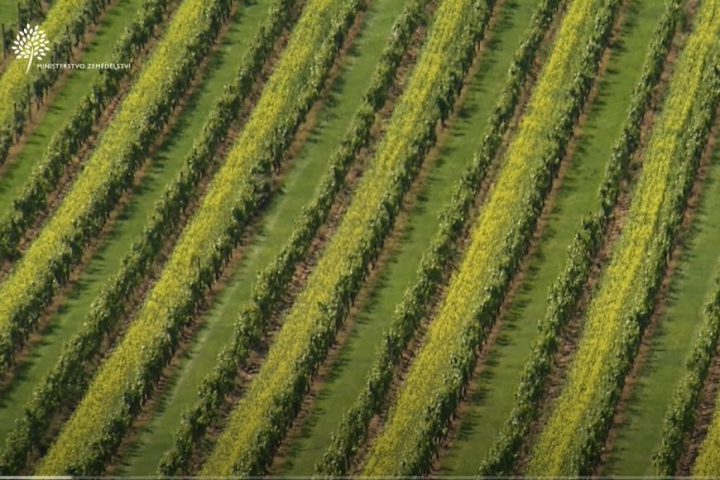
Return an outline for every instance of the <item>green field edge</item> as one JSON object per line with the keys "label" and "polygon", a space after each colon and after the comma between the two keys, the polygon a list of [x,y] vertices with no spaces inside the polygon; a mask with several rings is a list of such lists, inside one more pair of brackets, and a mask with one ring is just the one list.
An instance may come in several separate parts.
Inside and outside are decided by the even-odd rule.
{"label": "green field edge", "polygon": [[634,380],[630,396],[623,410],[623,424],[619,428],[604,470],[609,475],[653,475],[652,454],[661,444],[663,424],[660,420],[664,418],[675,387],[686,370],[685,362],[702,321],[702,311],[706,298],[714,284],[715,267],[720,256],[720,225],[717,221],[717,213],[720,209],[720,143],[714,149],[707,175],[703,182],[699,203],[691,223],[689,238],[682,247],[681,257],[672,278],[669,293],[661,316],[653,333],[648,355]]}
{"label": "green field edge", "polygon": [[[17,27],[18,17],[18,0],[0,0],[0,24],[4,24],[7,29],[8,25],[14,29]],[[2,56],[2,52],[0,52],[0,62],[4,59]]]}
{"label": "green field edge", "polygon": [[[29,136],[19,152],[14,158],[8,160],[0,177],[0,212],[9,210],[13,200],[22,190],[36,164],[43,158],[53,136],[77,108],[96,76],[101,74],[99,70],[90,70],[70,69],[64,73],[65,77],[57,90],[51,103],[45,107],[45,112],[34,131]],[[113,48],[120,39],[144,0],[120,0],[114,7],[107,10],[78,61],[85,63],[99,63],[111,61]],[[38,121],[36,116],[30,122]]]}
{"label": "green field edge", "polygon": [[321,458],[348,405],[356,399],[365,385],[367,374],[374,358],[378,340],[391,321],[395,308],[415,279],[421,256],[436,233],[438,216],[464,171],[467,163],[472,160],[478,145],[478,139],[492,112],[497,97],[502,90],[512,56],[526,29],[536,5],[535,0],[508,0],[501,8],[496,26],[482,55],[477,73],[469,82],[467,93],[456,120],[448,135],[408,217],[406,227],[400,240],[350,331],[347,339],[304,423],[299,436],[289,447],[282,464],[274,474],[285,476],[313,474],[315,465]]}
{"label": "green field edge", "polygon": [[533,341],[537,334],[537,322],[545,316],[547,292],[565,264],[566,253],[582,217],[597,209],[597,194],[612,147],[620,131],[630,102],[632,89],[640,74],[645,54],[656,24],[665,9],[664,3],[651,0],[630,1],[619,39],[613,46],[606,72],[599,83],[598,94],[590,108],[577,146],[566,171],[550,214],[546,220],[540,242],[533,253],[525,276],[501,325],[499,335],[475,382],[477,386],[468,400],[455,437],[441,459],[439,475],[475,475],[512,409],[519,380]]}
{"label": "green field edge", "polygon": [[238,65],[235,60],[243,57],[273,0],[255,0],[252,4],[242,6],[229,23],[229,27],[217,51],[212,55],[201,83],[194,91],[159,150],[152,158],[139,184],[133,191],[129,201],[84,269],[68,295],[43,332],[40,340],[18,366],[12,383],[0,398],[0,438],[4,438],[12,428],[14,420],[21,415],[25,404],[32,396],[34,387],[52,368],[59,357],[63,346],[81,327],[84,318],[103,285],[120,267],[123,258],[136,239],[140,238],[147,220],[153,211],[156,202],[160,200],[166,185],[174,179],[180,170],[194,140],[198,136],[219,92],[223,92],[223,86],[231,83],[237,72]]}
{"label": "green field edge", "polygon": [[198,400],[198,389],[202,380],[213,367],[218,354],[232,335],[235,321],[243,303],[249,300],[256,274],[274,259],[290,236],[302,207],[312,199],[333,153],[340,143],[361,100],[395,20],[404,7],[403,3],[395,0],[375,0],[365,14],[363,24],[318,115],[310,135],[285,176],[281,190],[272,200],[243,258],[225,285],[221,286],[190,347],[181,360],[171,379],[171,385],[159,402],[151,419],[144,424],[118,469],[118,474],[137,476],[156,474],[160,458],[172,445],[173,435],[183,412]]}

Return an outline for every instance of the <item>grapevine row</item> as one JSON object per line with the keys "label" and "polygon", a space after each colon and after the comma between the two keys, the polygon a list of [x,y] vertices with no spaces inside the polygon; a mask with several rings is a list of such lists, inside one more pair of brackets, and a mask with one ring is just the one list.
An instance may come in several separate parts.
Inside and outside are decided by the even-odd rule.
{"label": "grapevine row", "polygon": [[83,322],[83,328],[64,349],[53,370],[41,380],[23,414],[16,422],[14,429],[7,436],[4,449],[0,453],[0,475],[16,475],[24,468],[28,453],[40,445],[43,437],[60,405],[77,405],[95,371],[95,359],[101,349],[104,338],[115,330],[118,322],[127,312],[127,299],[140,285],[155,262],[165,242],[180,225],[182,215],[195,197],[198,183],[216,167],[215,155],[245,101],[250,95],[254,80],[261,72],[267,56],[272,52],[279,34],[288,24],[293,9],[297,0],[277,0],[242,61],[235,79],[215,102],[201,133],[185,160],[182,170],[164,192],[141,236],[133,245],[121,264],[120,270],[106,282]]}
{"label": "grapevine row", "polygon": [[386,129],[386,133],[369,165],[341,222],[291,309],[259,372],[231,414],[212,452],[201,471],[200,476],[233,475],[259,475],[268,464],[297,412],[315,369],[323,361],[339,327],[348,311],[350,303],[361,286],[369,264],[381,251],[384,238],[390,233],[401,203],[427,152],[435,142],[436,121],[446,118],[462,85],[464,76],[472,61],[474,50],[488,20],[491,2],[464,1],[440,3],[419,59]]}
{"label": "grapevine row", "polygon": [[[691,370],[690,374],[697,378],[701,385],[708,369],[709,364],[716,350],[718,334],[720,323],[720,276],[716,282],[715,289],[710,300],[707,304],[704,311],[705,322],[701,331],[706,337],[699,336],[691,358],[691,362],[688,366]],[[707,435],[704,439],[693,469],[693,476],[715,476],[720,466],[720,455],[717,448],[720,443],[720,417],[718,413],[720,406],[716,401],[713,414],[713,419],[708,429]],[[684,393],[681,389],[675,398],[682,398]],[[688,384],[684,382],[683,386]]]}
{"label": "grapevine row", "polygon": [[36,473],[41,474],[75,473],[96,474],[100,472],[147,398],[151,395],[154,384],[178,347],[182,330],[192,316],[204,293],[218,276],[241,237],[242,230],[255,213],[256,205],[268,187],[270,171],[280,160],[295,131],[316,97],[357,10],[357,2],[347,1],[340,5],[330,0],[311,0],[305,8],[282,57],[244,128],[209,187],[206,195],[178,241],[161,274],[124,337],[98,371],[80,404],[66,424]]}
{"label": "grapevine row", "polygon": [[[45,93],[54,83],[61,73],[61,69],[33,69],[26,74],[27,64],[21,60],[14,60],[7,67],[0,78],[0,165],[4,162],[14,141],[23,131],[33,93],[36,99],[41,99]],[[40,27],[45,33],[50,45],[48,61],[52,63],[69,63],[72,48],[78,45],[87,27],[95,21],[105,9],[111,0],[58,0],[48,13]]]}
{"label": "grapevine row", "polygon": [[[686,361],[686,373],[676,386],[664,420],[661,446],[653,455],[653,463],[657,476],[671,476],[675,475],[685,444],[686,436],[695,423],[695,413],[702,389],[705,383],[712,360],[714,358],[720,333],[720,272],[716,278],[715,288],[703,311],[703,323],[698,332],[692,349]],[[698,476],[703,473],[693,472]]]}
{"label": "grapevine row", "polygon": [[[164,124],[184,91],[189,87],[199,60],[203,58],[229,11],[231,0],[217,0],[213,3],[204,5],[194,1],[181,4],[171,23],[172,27],[157,47],[129,93],[119,107],[114,119],[102,136],[95,150],[55,214],[15,266],[14,270],[0,287],[0,372],[5,373],[12,362],[15,351],[32,330],[44,307],[52,298],[57,289],[66,282],[73,267],[81,256],[85,246],[99,231],[125,189],[131,184],[134,173],[145,160],[147,150]],[[198,18],[201,25],[187,26],[188,19]]]}
{"label": "grapevine row", "polygon": [[562,23],[549,58],[536,86],[515,137],[509,146],[503,166],[496,178],[476,225],[471,233],[471,243],[459,268],[451,280],[437,316],[432,323],[389,412],[382,432],[370,448],[362,476],[390,475],[405,476],[429,470],[436,443],[444,436],[445,426],[455,410],[474,368],[476,352],[496,315],[510,280],[518,267],[551,184],[560,157],[593,80],[599,58],[609,37],[617,2],[595,1],[573,1]]}
{"label": "grapevine row", "polygon": [[480,476],[510,475],[516,463],[517,454],[532,423],[536,418],[557,344],[557,339],[561,330],[574,313],[593,265],[593,261],[600,249],[616,203],[619,197],[621,181],[627,176],[629,161],[639,145],[642,120],[655,88],[659,81],[665,60],[679,20],[681,0],[674,0],[667,4],[667,8],[655,29],[640,78],[633,91],[630,107],[619,138],[614,145],[598,196],[599,210],[593,214],[583,218],[570,246],[565,267],[550,289],[545,317],[539,321],[539,331],[524,369],[517,390],[514,407],[495,443],[478,471]]}
{"label": "grapevine row", "polygon": [[394,376],[394,369],[401,360],[403,351],[411,340],[420,321],[427,313],[427,307],[437,292],[444,266],[455,255],[456,245],[488,168],[501,146],[503,134],[518,105],[523,86],[532,67],[534,59],[542,43],[546,31],[561,0],[544,0],[534,13],[530,26],[513,58],[504,87],[487,126],[479,151],[454,190],[451,201],[442,210],[438,232],[423,256],[417,274],[417,280],[406,292],[381,343],[368,374],[365,387],[359,397],[343,416],[337,432],[315,469],[318,475],[329,477],[343,476],[347,474],[357,447],[366,437],[370,421],[375,414],[379,414]]}
{"label": "grapevine row", "polygon": [[[605,6],[594,29],[588,26],[601,2],[574,2],[561,24],[553,49],[530,100],[527,111],[509,148],[503,166],[497,177],[471,236],[471,243],[459,268],[453,277],[433,322],[388,415],[382,432],[370,449],[362,475],[376,475],[381,471],[402,475],[428,470],[436,442],[444,436],[445,425],[454,412],[473,371],[476,351],[496,314],[508,285],[519,264],[557,167],[557,162],[590,86],[614,16],[614,8]],[[584,50],[576,46],[586,44],[590,47]],[[566,95],[566,85],[574,84]]]}
{"label": "grapevine row", "polygon": [[234,388],[238,365],[244,365],[250,351],[257,347],[268,327],[272,308],[282,297],[299,261],[305,256],[309,246],[320,227],[326,220],[336,196],[344,184],[345,176],[360,150],[369,143],[375,116],[385,104],[394,77],[416,29],[424,19],[423,11],[429,0],[414,0],[405,7],[399,19],[395,22],[389,42],[382,54],[369,86],[338,149],[334,152],[316,195],[303,210],[288,241],[272,263],[260,273],[253,288],[250,303],[242,309],[235,324],[233,339],[219,354],[213,369],[203,380],[199,389],[199,401],[184,413],[179,429],[174,434],[173,446],[161,459],[159,473],[163,476],[175,476],[186,474],[192,455],[193,446],[202,437],[213,420],[215,420],[226,397]]}
{"label": "grapevine row", "polygon": [[614,409],[622,389],[625,375],[631,367],[645,324],[653,309],[653,304],[684,208],[685,199],[692,183],[697,159],[707,137],[714,100],[708,90],[705,72],[720,30],[720,16],[714,3],[705,1],[700,8],[696,28],[689,38],[672,77],[666,102],[648,145],[640,179],[616,250],[587,309],[584,333],[564,387],[536,444],[527,474],[562,475],[588,475],[595,460],[602,450],[606,433],[612,421]]}
{"label": "grapevine row", "polygon": [[661,447],[654,454],[653,458],[655,470],[659,476],[674,476],[683,450],[686,434],[692,427],[695,421],[694,412],[711,363],[716,351],[718,336],[720,332],[720,275],[717,275],[715,291],[703,310],[703,323],[697,335],[693,348],[688,357],[686,364],[687,371],[676,387],[664,421]]}
{"label": "grapevine row", "polygon": [[[13,200],[11,208],[7,212],[3,212],[0,222],[0,258],[9,258],[16,255],[17,244],[25,231],[46,207],[49,195],[56,190],[65,168],[92,134],[94,124],[105,108],[119,92],[121,83],[131,71],[124,69],[110,69],[95,78],[87,94],[80,101],[79,105],[59,130],[55,132],[43,157],[34,168],[21,193]],[[146,0],[132,22],[126,29],[122,37],[116,44],[111,62],[116,63],[133,63],[141,53],[142,49],[150,39],[154,28],[162,22],[170,0]]]}

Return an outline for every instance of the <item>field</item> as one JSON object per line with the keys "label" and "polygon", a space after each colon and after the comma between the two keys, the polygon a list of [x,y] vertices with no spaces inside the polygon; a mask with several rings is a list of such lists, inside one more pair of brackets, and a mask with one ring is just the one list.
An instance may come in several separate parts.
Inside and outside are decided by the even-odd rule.
{"label": "field", "polygon": [[720,470],[720,221],[720,2],[700,0],[0,0],[0,443],[0,475],[176,477],[333,477],[713,476]]}

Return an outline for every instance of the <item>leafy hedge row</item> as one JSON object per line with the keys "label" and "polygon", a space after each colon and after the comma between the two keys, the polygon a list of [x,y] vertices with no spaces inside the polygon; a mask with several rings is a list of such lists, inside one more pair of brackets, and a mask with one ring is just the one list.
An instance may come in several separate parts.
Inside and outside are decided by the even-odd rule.
{"label": "leafy hedge row", "polygon": [[371,261],[382,251],[384,240],[391,231],[404,197],[419,169],[427,152],[435,142],[436,123],[448,115],[473,59],[474,48],[482,34],[489,12],[488,2],[466,0],[461,2],[441,2],[436,12],[421,53],[373,157],[365,171],[346,212],[289,312],[259,371],[227,420],[226,425],[201,471],[200,476],[260,474],[269,463],[298,411],[316,368],[323,361],[339,327],[348,312],[351,302],[361,286]]}
{"label": "leafy hedge row", "polygon": [[[658,476],[675,476],[680,458],[683,452],[686,435],[693,427],[695,420],[696,405],[707,376],[712,360],[716,354],[717,343],[720,332],[720,275],[716,281],[716,286],[703,310],[703,323],[698,333],[692,349],[686,361],[686,373],[676,386],[673,393],[672,399],[664,419],[662,443],[658,450],[653,454],[653,460],[655,471]],[[712,83],[716,92],[720,92],[720,82],[717,78],[717,69],[716,78]],[[693,475],[714,475],[709,473],[705,474],[695,471]],[[698,457],[698,465],[702,461]]]}
{"label": "leafy hedge row", "polygon": [[346,475],[359,445],[365,440],[370,420],[374,415],[380,412],[394,376],[394,370],[401,361],[402,353],[412,338],[420,321],[427,313],[428,307],[437,291],[446,262],[456,254],[456,243],[468,220],[468,216],[486,172],[501,146],[502,138],[517,107],[522,90],[546,31],[561,0],[544,0],[533,14],[531,24],[511,63],[505,85],[488,123],[482,143],[477,153],[454,190],[451,202],[446,205],[441,213],[439,230],[430,246],[423,255],[417,274],[417,280],[406,292],[394,315],[390,328],[385,334],[370,369],[364,390],[356,401],[343,416],[337,432],[332,435],[332,443],[326,450],[321,461],[315,467],[316,475],[329,478]]}
{"label": "leafy hedge row", "polygon": [[[175,104],[190,85],[199,62],[204,57],[230,10],[232,0],[217,0],[213,3],[197,4],[185,1],[178,9],[165,36],[159,43],[139,77],[119,107],[113,120],[105,131],[85,166],[56,212],[47,222],[37,238],[28,248],[11,273],[0,286],[0,374],[5,374],[13,361],[15,352],[33,330],[38,319],[55,293],[67,280],[73,267],[79,260],[86,246],[97,234],[122,194],[131,183],[135,172],[145,161],[148,149],[169,118]],[[193,29],[181,23],[188,14],[203,24]]]}
{"label": "leafy hedge row", "polygon": [[269,325],[272,309],[281,298],[298,264],[306,254],[309,246],[321,225],[325,222],[337,195],[345,183],[345,176],[360,150],[369,143],[371,128],[375,121],[375,116],[383,107],[403,57],[418,26],[428,20],[424,16],[424,8],[430,0],[414,0],[405,7],[399,19],[394,23],[391,37],[383,52],[366,92],[339,147],[332,156],[317,193],[311,202],[304,208],[288,241],[273,262],[260,272],[252,291],[250,303],[244,306],[236,321],[232,342],[219,353],[213,370],[203,380],[199,388],[199,401],[184,413],[179,428],[175,433],[173,447],[162,456],[158,473],[163,476],[177,476],[186,474],[195,444],[205,433],[211,422],[215,421],[227,395],[234,389],[238,366],[244,365],[250,351],[258,346]]}
{"label": "leafy hedge row", "polygon": [[539,332],[523,371],[516,394],[515,405],[503,428],[478,472],[480,476],[496,476],[511,475],[517,460],[517,454],[532,423],[536,419],[554,354],[558,346],[558,336],[562,328],[574,314],[593,264],[594,259],[603,243],[604,236],[620,192],[620,181],[628,175],[627,167],[640,142],[641,124],[654,90],[660,79],[664,63],[678,23],[681,0],[672,0],[654,32],[640,78],[634,88],[628,113],[620,136],[614,145],[598,196],[599,210],[593,214],[583,218],[568,251],[568,257],[564,269],[549,290],[545,317],[539,321]]}
{"label": "leafy hedge row", "polygon": [[699,331],[695,342],[686,362],[687,371],[675,388],[671,402],[664,420],[662,442],[661,447],[653,454],[653,459],[656,476],[671,477],[675,475],[684,446],[686,435],[694,425],[697,403],[711,363],[716,351],[718,337],[720,333],[720,275],[718,275],[712,295],[704,307],[703,316],[703,323]]}
{"label": "leafy hedge row", "polygon": [[17,475],[24,467],[29,453],[39,448],[56,412],[78,404],[97,368],[96,358],[101,350],[104,339],[116,329],[118,321],[126,314],[127,300],[143,281],[156,260],[167,239],[179,227],[182,214],[197,195],[197,184],[217,167],[216,153],[251,91],[254,81],[261,72],[267,57],[271,54],[280,34],[288,25],[296,0],[277,0],[242,60],[236,76],[216,101],[179,174],[165,190],[141,236],[133,245],[121,264],[120,270],[107,281],[85,317],[82,330],[67,343],[55,367],[40,381],[22,415],[6,438],[4,447],[0,454],[0,475]]}
{"label": "leafy hedge row", "polygon": [[150,395],[163,370],[178,348],[184,328],[193,317],[206,292],[218,277],[242,237],[241,232],[257,212],[258,201],[268,192],[271,170],[277,167],[296,130],[319,93],[357,10],[358,4],[349,1],[339,5],[331,0],[311,0],[306,7],[281,58],[243,129],[211,183],[201,203],[176,244],[160,275],[124,336],[98,370],[82,400],[48,452],[36,474],[56,472],[95,474],[100,472]]}
{"label": "leafy hedge row", "polygon": [[389,474],[401,476],[413,475],[428,471],[437,445],[447,433],[447,425],[454,414],[472,374],[479,349],[496,317],[510,282],[520,265],[567,142],[593,82],[600,57],[609,39],[618,1],[571,2],[556,37],[552,51],[539,78],[517,132],[508,148],[504,161],[471,234],[471,242],[459,267],[451,279],[435,319],[431,324],[388,413],[382,432],[371,446],[361,474],[369,476]]}
{"label": "leafy hedge row", "polygon": [[644,328],[654,309],[655,298],[666,270],[666,262],[673,248],[675,235],[682,220],[687,196],[692,186],[700,154],[705,145],[717,102],[716,84],[710,76],[720,21],[711,2],[705,2],[700,6],[695,26],[680,56],[670,83],[663,110],[655,125],[645,153],[643,168],[618,244],[586,311],[584,332],[561,394],[554,403],[553,410],[534,447],[533,455],[527,474],[570,475],[589,475],[603,448],[623,387],[625,377],[632,367]]}
{"label": "leafy hedge row", "polygon": [[[127,69],[109,69],[96,76],[88,92],[81,100],[79,105],[60,129],[55,132],[43,157],[34,168],[21,193],[13,200],[11,208],[3,213],[0,222],[0,258],[17,257],[17,246],[25,231],[46,207],[48,198],[57,188],[65,168],[93,133],[93,126],[100,115],[118,93],[121,83],[131,72]],[[163,22],[163,16],[167,9],[170,0],[145,0],[137,14],[115,46],[110,63],[133,63],[149,40],[155,27]]]}
{"label": "leafy hedge row", "polygon": [[[693,476],[714,476],[720,467],[720,455],[718,451],[718,439],[720,435],[720,415],[718,415],[719,406],[716,397],[713,412],[713,418],[701,447],[693,468]],[[710,363],[712,356],[716,352],[718,331],[720,323],[720,278],[712,296],[704,311],[707,321],[703,326],[703,332],[708,335],[708,339],[700,339],[699,343],[693,352],[695,364]],[[707,370],[701,371],[701,365],[690,364],[689,367],[695,369],[693,373],[701,377],[705,377]],[[677,396],[681,397],[682,393]]]}
{"label": "leafy hedge row", "polygon": [[[26,74],[27,65],[25,61],[16,59],[9,64],[0,78],[0,165],[4,162],[15,139],[23,132],[33,94],[39,99],[43,97],[45,92],[50,89],[61,73],[61,69],[32,69]],[[112,0],[57,0],[46,16],[41,26],[51,44],[51,51],[44,60],[51,63],[69,63],[72,48],[78,45],[88,26],[94,23]]]}

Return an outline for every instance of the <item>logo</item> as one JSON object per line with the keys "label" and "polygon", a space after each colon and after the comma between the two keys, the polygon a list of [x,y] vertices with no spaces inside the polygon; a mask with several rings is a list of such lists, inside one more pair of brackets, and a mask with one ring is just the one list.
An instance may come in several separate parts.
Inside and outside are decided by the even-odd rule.
{"label": "logo", "polygon": [[25,28],[19,32],[12,46],[12,50],[19,59],[29,59],[26,73],[28,73],[34,59],[41,60],[46,53],[51,50],[47,47],[50,43],[47,39],[44,31],[36,26],[32,29],[29,23]]}

